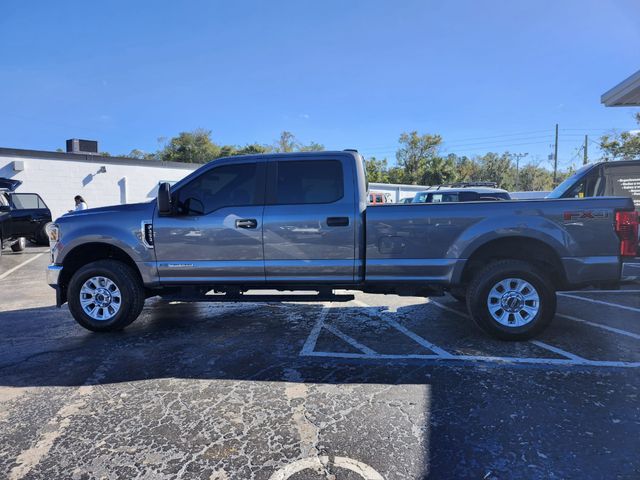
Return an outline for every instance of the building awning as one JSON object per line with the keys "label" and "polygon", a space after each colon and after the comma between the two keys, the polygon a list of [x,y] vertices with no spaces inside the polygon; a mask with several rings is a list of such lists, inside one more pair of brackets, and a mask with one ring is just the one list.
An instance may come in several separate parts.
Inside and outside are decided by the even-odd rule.
{"label": "building awning", "polygon": [[621,106],[640,106],[640,71],[638,71],[605,93],[601,97],[601,103],[608,107]]}

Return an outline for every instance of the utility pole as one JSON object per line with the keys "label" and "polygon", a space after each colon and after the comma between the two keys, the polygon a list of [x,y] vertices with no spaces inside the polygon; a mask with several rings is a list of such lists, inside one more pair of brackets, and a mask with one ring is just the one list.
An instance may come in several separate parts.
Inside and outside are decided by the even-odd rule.
{"label": "utility pole", "polygon": [[583,153],[583,165],[586,165],[588,162],[588,135],[585,135]]}
{"label": "utility pole", "polygon": [[516,160],[516,176],[515,191],[519,191],[520,182],[519,177],[519,163],[520,159],[525,157],[529,154],[527,153],[520,153],[516,154],[513,154],[513,158],[514,156]]}
{"label": "utility pole", "polygon": [[554,187],[557,186],[557,176],[558,154],[558,124],[556,124],[555,127],[555,135],[554,156],[554,162],[553,183]]}

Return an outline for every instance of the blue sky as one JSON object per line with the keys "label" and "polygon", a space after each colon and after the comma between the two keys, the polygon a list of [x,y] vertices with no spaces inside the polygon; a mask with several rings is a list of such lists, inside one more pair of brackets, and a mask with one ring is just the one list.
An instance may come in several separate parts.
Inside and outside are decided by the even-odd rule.
{"label": "blue sky", "polygon": [[[211,130],[217,143],[272,143],[283,129],[294,132],[302,141],[318,141],[330,149],[357,148],[366,155],[393,158],[400,132],[412,130],[443,135],[446,151],[469,155],[491,151],[529,152],[529,158],[547,161],[555,123],[560,123],[560,164],[580,163],[578,148],[587,133],[595,141],[605,128],[634,129],[633,109],[608,109],[599,104],[601,94],[640,68],[640,4],[637,0],[425,1],[169,1],[153,1],[55,2],[3,2],[0,8],[0,146],[52,150],[63,146],[67,137],[99,139],[101,149],[118,155],[137,148],[151,152],[159,147],[158,138],[201,127]],[[592,154],[597,155],[595,143],[590,144]]]}

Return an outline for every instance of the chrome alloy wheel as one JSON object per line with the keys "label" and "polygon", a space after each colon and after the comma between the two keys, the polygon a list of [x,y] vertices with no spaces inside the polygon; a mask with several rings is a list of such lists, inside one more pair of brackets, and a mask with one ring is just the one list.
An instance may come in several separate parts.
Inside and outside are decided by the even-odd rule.
{"label": "chrome alloy wheel", "polygon": [[118,287],[113,281],[106,277],[100,276],[96,276],[85,281],[80,291],[80,303],[85,313],[94,320],[103,321],[111,320],[119,311],[122,301],[122,296]]}
{"label": "chrome alloy wheel", "polygon": [[540,299],[537,290],[528,282],[519,278],[507,278],[495,284],[489,293],[487,300],[487,305],[490,313],[494,320],[506,327],[520,327],[526,325],[534,319],[540,310]]}

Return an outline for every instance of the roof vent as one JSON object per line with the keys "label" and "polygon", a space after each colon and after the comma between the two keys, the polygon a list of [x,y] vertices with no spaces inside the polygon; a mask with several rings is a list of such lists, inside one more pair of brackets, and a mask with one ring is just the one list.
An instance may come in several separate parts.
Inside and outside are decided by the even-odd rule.
{"label": "roof vent", "polygon": [[92,154],[98,154],[98,142],[93,140],[73,139],[67,139],[66,142],[66,149],[67,153]]}

